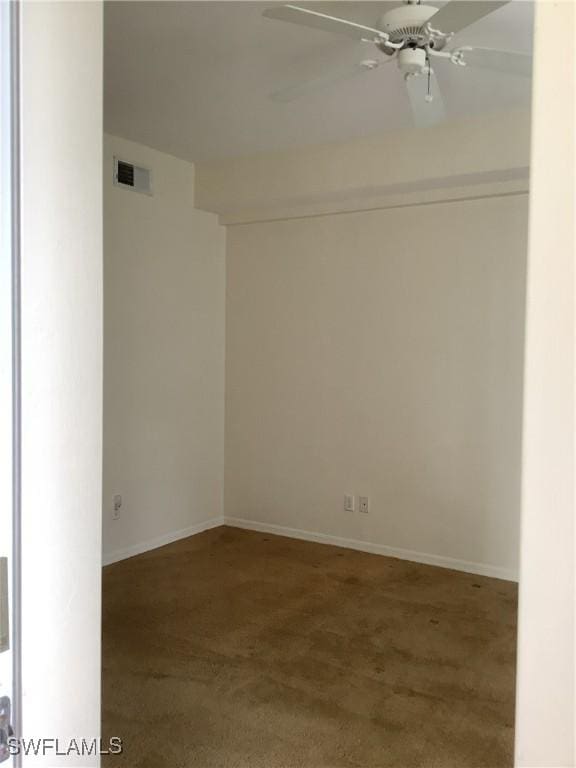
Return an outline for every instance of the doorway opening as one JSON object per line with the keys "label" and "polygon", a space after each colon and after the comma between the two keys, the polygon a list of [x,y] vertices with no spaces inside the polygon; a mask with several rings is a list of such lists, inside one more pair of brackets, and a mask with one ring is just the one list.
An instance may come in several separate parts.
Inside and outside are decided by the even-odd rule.
{"label": "doorway opening", "polygon": [[450,1],[405,40],[393,25],[394,13],[430,14],[431,6],[382,2],[323,4],[323,10],[256,3],[105,3],[104,263],[103,735],[123,738],[125,764],[282,766],[422,765],[507,766],[513,763],[524,330],[531,116],[532,3],[469,4],[476,15],[451,29]]}

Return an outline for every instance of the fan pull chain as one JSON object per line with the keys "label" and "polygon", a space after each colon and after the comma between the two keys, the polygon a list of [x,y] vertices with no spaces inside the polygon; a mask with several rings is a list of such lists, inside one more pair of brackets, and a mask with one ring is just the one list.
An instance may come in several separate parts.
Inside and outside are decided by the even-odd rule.
{"label": "fan pull chain", "polygon": [[426,56],[427,68],[427,93],[425,97],[425,101],[429,103],[432,102],[433,98],[431,92],[431,71],[430,60],[428,52]]}

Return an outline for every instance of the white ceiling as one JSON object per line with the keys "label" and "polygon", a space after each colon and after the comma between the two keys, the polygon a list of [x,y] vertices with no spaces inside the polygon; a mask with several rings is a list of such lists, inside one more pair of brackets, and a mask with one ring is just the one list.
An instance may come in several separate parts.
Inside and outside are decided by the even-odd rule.
{"label": "white ceiling", "polygon": [[[105,130],[194,162],[368,136],[413,125],[409,105],[400,74],[393,63],[291,103],[275,103],[268,98],[270,92],[330,71],[330,67],[352,64],[373,56],[372,44],[358,43],[323,32],[263,18],[262,10],[272,4],[264,2],[107,2],[105,8]],[[441,63],[436,66],[449,118],[529,106],[530,80]],[[515,0],[460,33],[452,42],[531,52],[533,5],[527,0]],[[321,2],[321,10],[373,25],[381,13],[399,2]]]}

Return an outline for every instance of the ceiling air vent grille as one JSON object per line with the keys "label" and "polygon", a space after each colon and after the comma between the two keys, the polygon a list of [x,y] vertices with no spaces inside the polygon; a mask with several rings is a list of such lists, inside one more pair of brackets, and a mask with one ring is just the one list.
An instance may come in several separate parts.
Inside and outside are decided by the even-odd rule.
{"label": "ceiling air vent grille", "polygon": [[149,169],[137,166],[126,161],[114,157],[114,184],[121,187],[150,195],[152,194],[151,183],[151,174]]}

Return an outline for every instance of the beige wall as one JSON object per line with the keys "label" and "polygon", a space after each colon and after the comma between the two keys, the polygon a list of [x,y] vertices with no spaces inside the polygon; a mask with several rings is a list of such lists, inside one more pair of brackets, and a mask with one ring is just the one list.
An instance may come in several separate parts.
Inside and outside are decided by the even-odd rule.
{"label": "beige wall", "polygon": [[[106,142],[105,398],[104,549],[106,561],[193,532],[196,525],[225,516],[246,525],[276,525],[309,535],[323,535],[388,553],[509,578],[517,575],[524,268],[527,222],[528,119],[524,114],[509,114],[448,126],[450,153],[445,135],[431,129],[424,138],[444,156],[442,167],[415,152],[424,137],[409,134],[390,138],[385,153],[364,142],[240,160],[196,169],[184,162],[109,136]],[[153,198],[112,187],[112,154],[153,167]],[[224,298],[224,239],[215,215],[194,210],[194,195],[228,220],[227,293]],[[342,501],[344,493],[371,497],[371,513],[344,513]],[[396,190],[392,208],[389,183],[385,201],[372,195],[377,178],[414,185]],[[242,224],[245,202],[268,204],[262,220]],[[227,313],[226,438],[224,450],[223,324]],[[112,521],[112,497],[119,492],[125,500],[120,521]],[[304,216],[289,206],[297,197]],[[348,204],[366,209],[342,212]],[[371,151],[378,161],[369,171]]]}
{"label": "beige wall", "polygon": [[199,165],[196,170],[197,206],[219,213],[225,223],[249,222],[326,212],[375,208],[441,198],[526,190],[529,164],[530,116],[525,112],[507,112],[447,123],[423,129],[408,129],[369,139],[323,145],[282,152],[261,154]]}
{"label": "beige wall", "polygon": [[[227,517],[372,543],[379,550],[505,577],[515,577],[517,569],[524,288],[528,197],[523,195],[235,226],[228,230],[227,283],[226,469],[225,500]],[[343,511],[343,494],[369,495],[372,507],[368,515]]]}
{"label": "beige wall", "polygon": [[[22,3],[22,253],[22,621],[23,735],[26,739],[57,738],[66,746],[70,738],[97,738],[100,730],[100,658],[102,395],[102,3]],[[56,756],[54,747],[43,755],[25,757],[24,765],[65,768],[99,764],[99,757]]]}
{"label": "beige wall", "polygon": [[573,43],[576,32],[576,14],[573,2],[538,2],[535,22],[534,107],[530,214],[525,391],[523,493],[517,687],[516,765],[525,768],[565,768],[576,765],[576,732],[575,453],[575,351],[576,339],[574,289],[576,191],[574,178],[576,123],[576,55]]}
{"label": "beige wall", "polygon": [[[215,215],[193,209],[194,168],[189,163],[115,137],[106,136],[104,159],[105,284],[104,389],[104,560],[108,561],[198,530],[197,526],[222,515],[223,472],[225,231]],[[113,155],[152,168],[153,197],[113,187]],[[120,520],[112,519],[113,495],[124,497]]]}

